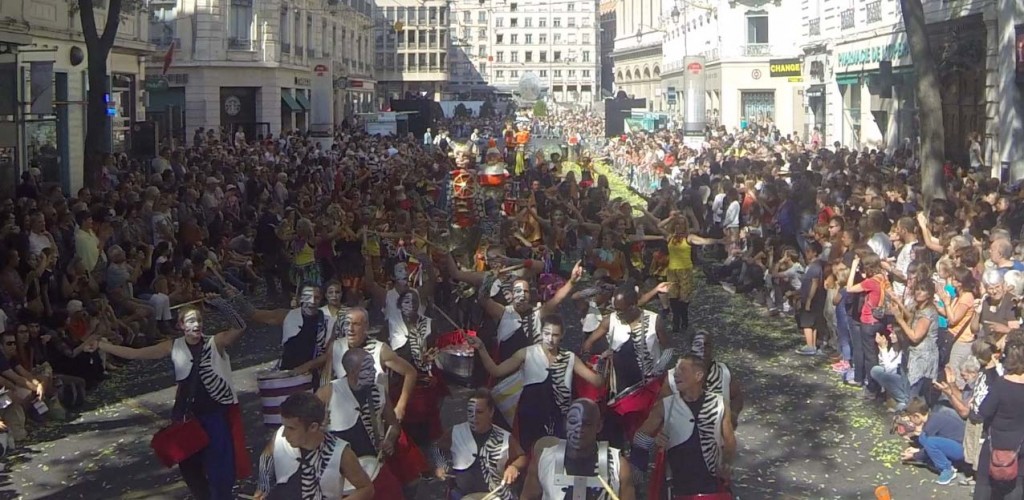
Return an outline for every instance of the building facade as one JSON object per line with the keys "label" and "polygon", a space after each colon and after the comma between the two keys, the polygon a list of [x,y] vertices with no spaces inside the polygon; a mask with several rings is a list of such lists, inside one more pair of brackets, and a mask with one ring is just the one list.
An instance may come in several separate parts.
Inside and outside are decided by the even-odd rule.
{"label": "building facade", "polygon": [[448,78],[444,90],[445,100],[482,100],[491,90],[489,83],[490,75],[489,71],[490,61],[493,57],[491,53],[491,32],[492,12],[488,3],[477,0],[455,0],[450,3],[451,10],[449,32]]}
{"label": "building facade", "polygon": [[[343,0],[326,5],[308,0],[201,0],[192,3],[181,0],[155,0],[150,3],[150,39],[160,55],[152,58],[147,86],[150,119],[161,125],[161,136],[171,135],[182,141],[198,128],[243,130],[249,138],[292,130],[325,132],[357,112],[370,110],[375,106],[372,56],[369,33],[372,3],[362,0]],[[167,74],[162,75],[165,58],[171,59]]]}
{"label": "building facade", "polygon": [[665,109],[664,99],[662,94],[661,81],[663,58],[662,46],[669,21],[665,14],[663,5],[670,0],[619,0],[615,5],[615,24],[614,47],[611,55],[614,69],[615,92],[623,91],[630,97],[647,99],[647,110],[660,111]]}
{"label": "building facade", "polygon": [[[821,0],[804,0],[804,67],[808,121],[822,133],[827,144],[838,142],[851,147],[868,147],[890,151],[903,145],[916,145],[920,138],[915,72],[898,1],[887,0],[860,1],[840,6]],[[946,158],[963,163],[967,163],[967,135],[975,131],[983,135],[986,164],[1009,167],[1012,179],[1024,178],[1024,155],[1021,98],[1021,57],[1015,49],[1024,13],[1015,2],[1000,0],[993,2],[972,2],[964,4],[932,3],[924,4],[928,36],[933,50],[942,95]]]}
{"label": "building facade", "polygon": [[448,1],[432,0],[377,0],[375,12],[375,40],[376,66],[381,89],[378,94],[384,98],[403,98],[409,94],[440,100],[448,77],[450,9]]}
{"label": "building facade", "polygon": [[521,79],[535,78],[544,94],[555,103],[589,106],[601,95],[600,76],[598,6],[595,1],[522,0],[517,2],[492,1],[493,35],[492,43],[493,61],[489,63],[491,74],[490,82],[497,90],[518,91]]}
{"label": "building facade", "polygon": [[601,3],[599,7],[599,44],[601,79],[600,83],[603,97],[611,97],[615,86],[614,73],[614,62],[612,56],[616,32],[616,0],[610,0]]}
{"label": "building facade", "polygon": [[[799,16],[799,4],[777,0],[721,0],[705,3],[681,1],[666,6],[667,11],[676,10],[671,26],[666,32],[662,83],[666,93],[675,95],[666,101],[674,102],[672,113],[679,115],[687,122],[700,122],[699,117],[685,117],[682,104],[697,101],[696,109],[703,109],[705,125],[723,125],[731,129],[752,124],[777,127],[783,136],[803,129],[805,115],[802,100],[804,89],[800,70],[801,34],[792,27],[791,20]],[[704,76],[694,83],[687,75],[699,70]],[[686,88],[694,89],[692,97],[686,94]]]}
{"label": "building facade", "polygon": [[[45,182],[58,184],[67,192],[74,192],[84,184],[83,167],[88,83],[86,54],[79,14],[70,11],[68,2],[5,2],[0,5],[0,80],[0,187],[13,189],[18,173],[31,166],[39,167]],[[108,112],[112,119],[108,139],[114,152],[130,151],[133,123],[144,118],[145,104],[142,98],[142,82],[145,76],[145,58],[150,52],[145,14],[127,14],[123,17],[107,63],[109,78]],[[106,8],[96,7],[98,29],[105,25]]]}

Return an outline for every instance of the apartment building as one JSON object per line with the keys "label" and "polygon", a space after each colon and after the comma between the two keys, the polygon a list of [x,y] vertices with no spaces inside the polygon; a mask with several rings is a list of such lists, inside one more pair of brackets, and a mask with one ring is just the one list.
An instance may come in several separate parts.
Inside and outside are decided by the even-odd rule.
{"label": "apartment building", "polygon": [[[904,144],[915,144],[920,140],[915,70],[906,36],[898,0],[853,0],[841,3],[830,0],[802,0],[804,70],[808,122],[820,130],[827,144],[838,142],[851,147],[869,147],[890,151]],[[967,135],[975,131],[984,135],[986,163],[1010,168],[1012,179],[1024,178],[1024,125],[1020,94],[1022,57],[1015,48],[1024,31],[1021,27],[1022,14],[1013,2],[999,0],[992,2],[924,2],[928,36],[935,56],[943,102],[946,157],[962,163],[967,162]]]}
{"label": "apartment building", "polygon": [[614,68],[615,91],[623,91],[632,97],[646,99],[649,110],[664,110],[661,82],[663,58],[663,43],[669,20],[664,16],[663,5],[667,0],[618,0],[615,5],[615,23],[614,46],[611,56]]}
{"label": "apartment building", "polygon": [[440,100],[448,75],[450,10],[448,1],[432,0],[377,0],[375,14],[375,58],[380,90],[378,94],[386,98],[401,98],[409,94]]}
{"label": "apartment building", "polygon": [[805,116],[802,98],[804,87],[801,82],[800,63],[802,34],[792,26],[792,20],[800,17],[800,5],[794,2],[755,0],[715,0],[708,2],[666,0],[665,9],[670,25],[665,35],[664,61],[662,68],[666,99],[658,102],[663,106],[672,101],[671,112],[680,116],[690,129],[699,130],[705,125],[724,125],[731,129],[751,124],[776,126],[783,135],[803,130]]}
{"label": "apartment building", "polygon": [[601,94],[600,83],[598,13],[598,3],[594,0],[575,1],[571,0],[491,0],[493,41],[488,61],[490,72],[489,82],[498,90],[515,91],[521,80],[531,74],[537,77],[547,98],[557,103],[590,106]]}
{"label": "apartment building", "polygon": [[615,86],[614,73],[614,62],[612,56],[616,32],[616,10],[617,0],[609,0],[601,3],[599,7],[599,46],[601,75],[600,83],[603,97],[610,97]]}
{"label": "apartment building", "polygon": [[199,127],[234,130],[241,128],[250,137],[294,130],[328,131],[351,114],[375,108],[373,70],[370,36],[372,5],[371,0],[337,0],[324,3],[311,0],[151,0],[148,13],[151,40],[160,54],[173,53],[168,73],[160,77],[165,56],[155,57],[150,66],[151,79],[146,83],[150,117],[182,139]]}
{"label": "apartment building", "polygon": [[477,0],[453,0],[450,4],[451,10],[449,32],[448,78],[444,88],[445,98],[475,100],[483,99],[489,92],[490,63],[493,58],[490,50],[492,13],[490,2]]}

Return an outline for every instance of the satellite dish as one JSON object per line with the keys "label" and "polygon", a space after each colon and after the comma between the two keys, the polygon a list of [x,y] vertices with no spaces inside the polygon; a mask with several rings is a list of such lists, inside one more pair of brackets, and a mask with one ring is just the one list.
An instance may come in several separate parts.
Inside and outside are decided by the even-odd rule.
{"label": "satellite dish", "polygon": [[541,82],[538,76],[532,72],[526,72],[519,81],[518,88],[521,98],[526,101],[536,101],[540,97],[542,90]]}

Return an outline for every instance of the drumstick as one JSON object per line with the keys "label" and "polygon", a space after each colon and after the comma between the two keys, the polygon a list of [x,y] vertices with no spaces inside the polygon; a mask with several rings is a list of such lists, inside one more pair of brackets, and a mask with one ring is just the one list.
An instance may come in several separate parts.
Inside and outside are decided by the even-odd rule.
{"label": "drumstick", "polygon": [[459,324],[440,308],[436,304],[432,304],[433,307],[447,320],[458,330],[463,330]]}
{"label": "drumstick", "polygon": [[612,500],[619,500],[618,496],[615,493],[605,479],[598,473],[597,476],[600,481],[602,486],[608,494]]}
{"label": "drumstick", "polygon": [[498,498],[498,497],[497,493],[506,486],[504,482],[502,482],[497,488],[491,491],[480,500],[489,500],[492,498]]}
{"label": "drumstick", "polygon": [[176,309],[197,303],[203,302],[208,298],[206,297],[202,297],[204,298],[197,299],[187,302],[175,305],[170,307],[170,311]]}
{"label": "drumstick", "polygon": [[523,264],[517,264],[519,265],[508,266],[498,270],[495,274],[501,274],[510,272],[515,271],[521,269],[525,267]]}

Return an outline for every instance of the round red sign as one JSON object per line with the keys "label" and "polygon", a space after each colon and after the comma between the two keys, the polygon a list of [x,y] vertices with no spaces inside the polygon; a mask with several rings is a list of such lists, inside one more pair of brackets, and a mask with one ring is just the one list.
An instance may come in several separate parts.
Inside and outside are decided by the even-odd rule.
{"label": "round red sign", "polygon": [[700,63],[695,61],[687,65],[687,70],[694,74],[698,74],[702,71],[703,67],[704,66]]}
{"label": "round red sign", "polygon": [[323,76],[328,70],[327,66],[322,64],[319,64],[314,67],[314,72],[319,76]]}

